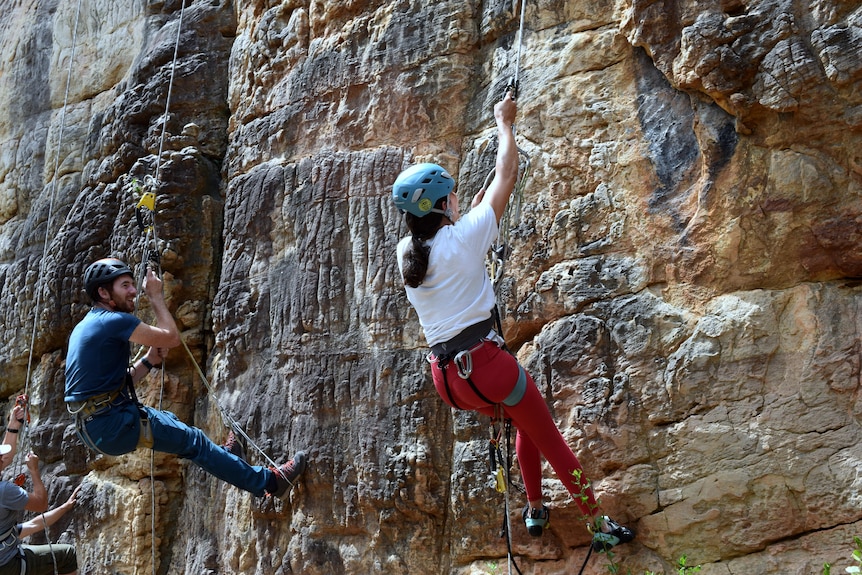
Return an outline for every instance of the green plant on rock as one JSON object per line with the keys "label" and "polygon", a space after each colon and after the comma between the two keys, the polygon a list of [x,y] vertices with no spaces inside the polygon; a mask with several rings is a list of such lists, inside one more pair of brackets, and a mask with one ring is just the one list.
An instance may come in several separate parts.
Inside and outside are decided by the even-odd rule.
{"label": "green plant on rock", "polygon": [[[581,519],[588,522],[588,526],[591,532],[595,533],[601,530],[602,522],[602,516],[598,513],[601,503],[597,498],[595,503],[590,502],[589,491],[591,488],[591,481],[588,479],[584,479],[582,470],[576,469],[571,471],[571,474],[580,488],[580,492],[576,497],[580,502],[590,510],[591,516],[582,516]],[[677,562],[677,575],[690,575],[700,572],[702,567],[700,565],[692,566],[687,566],[687,558],[684,554]],[[613,575],[618,575],[621,571],[621,566],[614,561],[615,553],[609,549],[604,553],[608,560],[607,571]],[[646,571],[643,575],[660,575],[650,571]],[[628,575],[631,575],[631,571],[628,571]]]}
{"label": "green plant on rock", "polygon": [[[855,548],[851,556],[856,563],[856,565],[850,566],[845,568],[845,572],[851,574],[862,574],[862,538],[855,536],[854,538]],[[831,575],[831,569],[832,565],[825,562],[823,570],[823,575]]]}
{"label": "green plant on rock", "polygon": [[139,180],[135,177],[133,177],[128,184],[132,191],[139,195],[143,193],[143,189],[141,184]]}
{"label": "green plant on rock", "polygon": [[[692,566],[687,566],[687,557],[684,555],[678,559],[677,564],[677,575],[690,575],[697,572],[701,571],[702,565]],[[644,575],[664,575],[649,571],[645,571]]]}
{"label": "green plant on rock", "polygon": [[858,536],[854,538],[854,542],[856,547],[852,553],[852,557],[857,564],[857,565],[844,568],[847,573],[857,574],[862,573],[862,540]]}
{"label": "green plant on rock", "polygon": [[684,554],[680,558],[677,563],[678,569],[678,575],[688,575],[699,572],[701,569],[701,565],[693,566],[686,566],[687,558]]}
{"label": "green plant on rock", "polygon": [[[583,471],[580,469],[575,469],[570,472],[580,489],[580,493],[576,494],[576,499],[589,509],[591,516],[582,516],[581,519],[588,522],[588,527],[591,533],[595,533],[601,530],[602,517],[598,514],[601,503],[597,498],[595,502],[591,502],[589,492],[591,489],[591,481],[583,476]],[[607,571],[613,575],[620,573],[620,565],[614,561],[615,554],[610,550],[603,552],[608,560]]]}

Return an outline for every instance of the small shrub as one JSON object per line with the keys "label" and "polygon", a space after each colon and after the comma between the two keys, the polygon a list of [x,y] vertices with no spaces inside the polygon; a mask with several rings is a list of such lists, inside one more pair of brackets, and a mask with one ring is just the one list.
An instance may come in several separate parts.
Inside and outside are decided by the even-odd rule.
{"label": "small shrub", "polygon": [[[855,536],[854,538],[855,548],[851,556],[857,565],[846,567],[845,572],[852,575],[857,575],[862,574],[862,538]],[[831,569],[832,565],[828,563],[825,563],[823,569],[823,575],[831,575]]]}

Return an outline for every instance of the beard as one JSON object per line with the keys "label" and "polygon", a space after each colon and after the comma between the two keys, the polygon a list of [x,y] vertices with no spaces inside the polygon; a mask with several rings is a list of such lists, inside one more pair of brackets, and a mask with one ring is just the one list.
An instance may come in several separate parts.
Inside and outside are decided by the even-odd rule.
{"label": "beard", "polygon": [[110,295],[111,296],[109,302],[113,302],[112,308],[116,311],[131,313],[134,313],[135,309],[135,297],[125,298],[125,299],[118,294],[112,291]]}

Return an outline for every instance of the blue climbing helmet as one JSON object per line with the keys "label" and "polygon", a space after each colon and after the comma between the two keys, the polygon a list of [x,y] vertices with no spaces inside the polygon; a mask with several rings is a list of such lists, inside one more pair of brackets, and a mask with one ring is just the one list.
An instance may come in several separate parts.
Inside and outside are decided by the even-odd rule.
{"label": "blue climbing helmet", "polygon": [[415,216],[422,217],[432,212],[444,214],[444,211],[433,208],[439,199],[448,196],[454,187],[454,180],[450,174],[439,165],[432,163],[420,163],[412,166],[401,172],[392,187],[392,199],[399,210],[409,212]]}
{"label": "blue climbing helmet", "polygon": [[134,277],[132,270],[123,261],[113,258],[104,258],[91,263],[86,269],[84,275],[84,285],[86,293],[95,301],[99,300],[98,288],[123,275],[129,275]]}

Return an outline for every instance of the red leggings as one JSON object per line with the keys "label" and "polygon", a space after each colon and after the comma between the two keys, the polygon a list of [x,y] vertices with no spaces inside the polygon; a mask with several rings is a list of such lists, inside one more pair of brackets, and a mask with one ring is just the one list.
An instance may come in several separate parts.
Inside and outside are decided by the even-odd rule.
{"label": "red leggings", "polygon": [[[470,378],[478,390],[490,403],[475,393],[467,380],[461,378],[453,360],[446,365],[445,384],[443,374],[435,359],[431,361],[434,385],[442,399],[452,407],[473,410],[495,418],[495,404],[501,404],[505,414],[517,428],[516,451],[528,501],[542,500],[540,452],[546,458],[585,516],[592,517],[598,512],[594,494],[578,460],[557,428],[546,404],[530,375],[526,373],[527,382],[526,391],[522,399],[512,407],[502,404],[512,391],[518,379],[520,367],[516,359],[508,352],[501,349],[492,341],[488,341],[472,351],[473,370]],[[456,405],[449,400],[450,393]]]}

